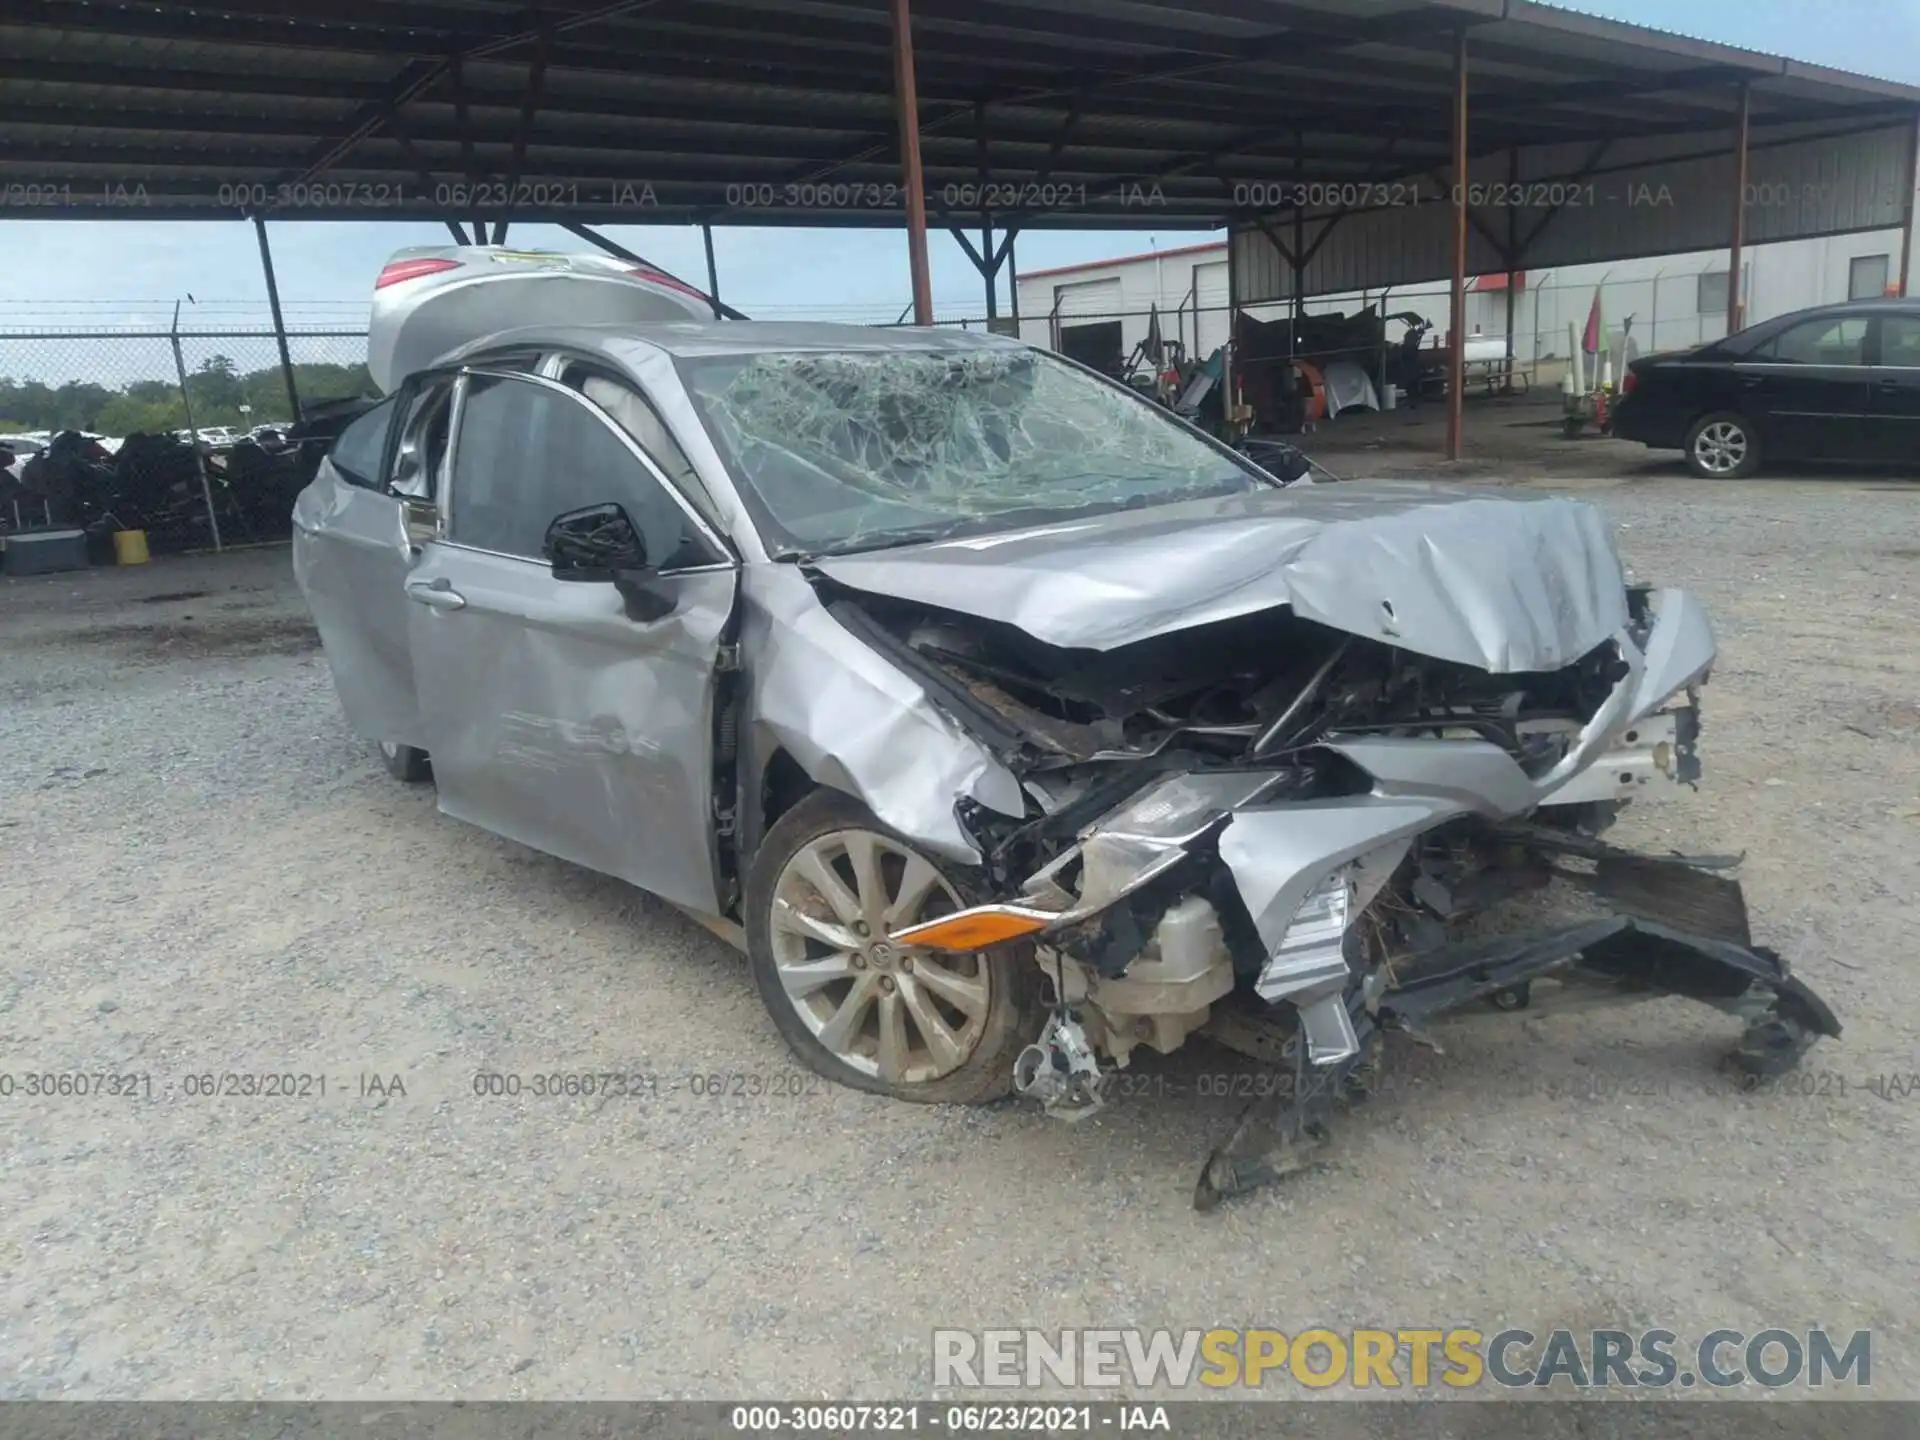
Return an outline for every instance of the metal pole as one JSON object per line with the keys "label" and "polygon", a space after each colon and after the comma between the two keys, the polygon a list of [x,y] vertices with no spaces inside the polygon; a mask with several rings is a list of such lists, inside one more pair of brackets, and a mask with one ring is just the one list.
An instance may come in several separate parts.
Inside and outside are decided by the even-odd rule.
{"label": "metal pole", "polygon": [[1658,285],[1664,273],[1664,265],[1652,278],[1650,306],[1651,314],[1648,334],[1647,353],[1658,352]]}
{"label": "metal pole", "polygon": [[1516,279],[1519,274],[1518,208],[1511,198],[1519,193],[1519,152],[1516,146],[1509,151],[1508,176],[1508,236],[1505,259],[1507,266],[1506,279],[1505,368],[1503,392],[1511,396],[1513,375],[1517,361],[1514,345],[1517,303]]}
{"label": "metal pole", "polygon": [[980,252],[985,262],[981,268],[985,287],[986,318],[990,322],[997,318],[997,280],[998,268],[993,241],[992,215],[986,204],[989,188],[989,147],[986,126],[986,101],[976,101],[975,109],[977,178],[981,200],[980,222]]}
{"label": "metal pole", "polygon": [[1463,422],[1465,319],[1465,280],[1468,233],[1468,95],[1466,30],[1456,31],[1454,51],[1454,90],[1452,112],[1452,145],[1454,200],[1450,318],[1451,330],[1448,363],[1446,458],[1451,461],[1461,458]]}
{"label": "metal pole", "polygon": [[1731,336],[1741,328],[1742,295],[1741,278],[1744,225],[1745,194],[1748,184],[1748,153],[1750,129],[1750,82],[1742,81],[1740,90],[1735,158],[1735,184],[1728,286],[1726,333]]}
{"label": "metal pole", "polygon": [[1912,268],[1915,212],[1915,188],[1920,176],[1916,176],[1916,169],[1920,164],[1920,116],[1916,116],[1915,125],[1910,129],[1905,176],[1906,182],[1902,226],[1902,258],[1898,293],[1903,298],[1908,297]]}
{"label": "metal pole", "polygon": [[1304,316],[1304,303],[1301,291],[1304,271],[1303,258],[1305,254],[1303,205],[1301,199],[1305,192],[1304,177],[1304,132],[1296,127],[1294,134],[1294,159],[1295,201],[1292,217],[1292,287],[1291,328],[1296,329]]}
{"label": "metal pole", "polygon": [[1532,332],[1530,370],[1530,375],[1534,381],[1538,381],[1538,366],[1541,358],[1540,351],[1541,316],[1542,296],[1547,282],[1551,277],[1551,272],[1547,272],[1533,288],[1532,297]]}
{"label": "metal pole", "polygon": [[1226,311],[1227,336],[1221,351],[1222,426],[1223,438],[1234,438],[1236,396],[1234,386],[1234,360],[1237,342],[1236,330],[1239,278],[1237,260],[1238,234],[1230,214],[1227,230],[1227,271],[1228,291]]}
{"label": "metal pole", "polygon": [[223,547],[204,455],[193,418],[182,349],[178,331],[179,302],[176,300],[170,337],[187,429],[199,477],[216,552],[220,552]]}
{"label": "metal pole", "polygon": [[723,310],[720,300],[715,253],[711,225],[703,222],[702,231],[709,287],[708,292],[715,320],[723,317]]}
{"label": "metal pole", "polygon": [[907,232],[915,325],[931,326],[933,322],[924,181],[921,156],[915,71],[912,44],[909,0],[891,0],[892,32],[896,105],[899,123],[903,180],[906,190]]}
{"label": "metal pole", "polygon": [[1017,265],[1014,250],[1014,237],[1010,235],[1006,242],[1006,266],[1009,276],[1009,291],[1011,315],[1015,325],[1016,335],[1018,331],[1020,314]]}
{"label": "metal pole", "polygon": [[302,414],[286,334],[264,217],[256,213],[253,218],[264,273],[283,379],[290,408],[291,422],[296,425],[301,422]]}

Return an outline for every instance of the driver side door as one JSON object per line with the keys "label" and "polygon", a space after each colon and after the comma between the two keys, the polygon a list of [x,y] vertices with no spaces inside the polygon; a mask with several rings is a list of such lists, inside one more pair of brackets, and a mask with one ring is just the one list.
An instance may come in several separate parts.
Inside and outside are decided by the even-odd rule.
{"label": "driver side door", "polygon": [[[734,607],[738,562],[635,441],[584,396],[550,380],[470,369],[455,390],[453,455],[436,514],[436,531],[407,580],[408,636],[441,811],[565,860],[623,878],[668,900],[711,914],[718,908],[713,810],[714,680]],[[646,544],[646,583],[658,618],[636,619],[615,584],[557,580],[543,551],[547,527],[558,514],[610,502],[624,507]]]}

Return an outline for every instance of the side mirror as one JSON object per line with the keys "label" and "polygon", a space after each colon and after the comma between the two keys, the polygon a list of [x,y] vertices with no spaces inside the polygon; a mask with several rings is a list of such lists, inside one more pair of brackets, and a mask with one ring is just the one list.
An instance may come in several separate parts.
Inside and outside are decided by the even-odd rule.
{"label": "side mirror", "polygon": [[603,504],[566,512],[553,519],[546,532],[542,549],[549,560],[553,577],[558,580],[607,583],[617,579],[620,571],[637,572],[649,567],[643,538],[621,505]]}
{"label": "side mirror", "polygon": [[650,588],[651,573],[644,539],[622,506],[612,502],[562,513],[549,524],[542,547],[554,578],[562,581],[612,583],[623,599],[628,618],[640,622],[657,621],[672,613],[675,602]]}

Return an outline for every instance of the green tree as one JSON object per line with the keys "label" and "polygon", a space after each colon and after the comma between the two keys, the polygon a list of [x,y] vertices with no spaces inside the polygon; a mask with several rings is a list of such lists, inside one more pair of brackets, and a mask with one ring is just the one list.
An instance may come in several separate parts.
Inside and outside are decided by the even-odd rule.
{"label": "green tree", "polygon": [[245,391],[233,359],[223,354],[215,354],[207,358],[187,379],[187,390],[196,426],[235,425],[241,422],[240,406],[245,400]]}
{"label": "green tree", "polygon": [[185,425],[184,409],[175,390],[170,400],[144,401],[124,393],[111,398],[99,411],[92,428],[100,433],[116,437],[123,437],[136,433],[162,433],[181,428]]}
{"label": "green tree", "polygon": [[60,386],[53,396],[54,419],[49,428],[60,429],[90,430],[95,428],[95,418],[103,406],[113,398],[114,392],[103,386],[90,382],[68,381]]}

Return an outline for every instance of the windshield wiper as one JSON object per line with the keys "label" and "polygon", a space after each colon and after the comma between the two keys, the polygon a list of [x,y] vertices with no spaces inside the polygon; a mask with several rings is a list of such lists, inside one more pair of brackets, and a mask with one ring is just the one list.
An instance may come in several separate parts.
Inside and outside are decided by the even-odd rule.
{"label": "windshield wiper", "polygon": [[963,520],[947,525],[894,531],[881,531],[850,537],[815,549],[812,554],[819,557],[828,557],[937,541],[948,537],[957,529],[970,522]]}

